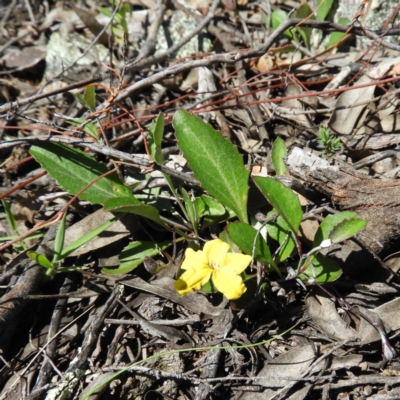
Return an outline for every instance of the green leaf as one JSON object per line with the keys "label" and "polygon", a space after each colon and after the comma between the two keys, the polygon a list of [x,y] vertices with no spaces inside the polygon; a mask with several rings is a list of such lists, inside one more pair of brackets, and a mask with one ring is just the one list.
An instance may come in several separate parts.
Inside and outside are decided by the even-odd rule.
{"label": "green leaf", "polygon": [[247,211],[248,189],[248,182],[249,172],[245,169],[242,157],[235,146],[228,140],[210,126],[204,123],[200,118],[191,115],[185,111],[180,110],[175,113],[173,124],[176,131],[176,135],[178,139],[178,143],[195,175],[200,181],[203,187],[211,195],[218,199],[221,204],[228,207],[233,210],[242,222],[247,223],[248,221]]}
{"label": "green leaf", "polygon": [[108,8],[104,7],[98,7],[99,12],[105,16],[110,18],[112,15],[112,13]]}
{"label": "green leaf", "polygon": [[325,240],[330,238],[330,234],[332,230],[336,225],[345,220],[354,218],[358,215],[354,212],[347,211],[326,216],[320,225],[315,235],[313,243],[314,248],[319,246]]}
{"label": "green leaf", "polygon": [[320,21],[324,21],[331,9],[334,2],[334,0],[316,0],[317,10],[317,16]]}
{"label": "green leaf", "polygon": [[81,93],[77,93],[76,96],[76,97],[78,101],[83,107],[88,108],[89,108],[85,100],[83,95]]}
{"label": "green leaf", "polygon": [[[257,230],[247,224],[241,223],[233,223],[228,225],[226,229],[232,241],[245,253],[251,255],[253,254],[253,246],[255,238],[257,234]],[[273,266],[277,269],[276,265],[273,259],[268,246],[261,234],[258,234],[257,239],[255,245],[254,257],[257,261]]]}
{"label": "green leaf", "polygon": [[36,252],[27,252],[27,256],[33,260],[38,264],[49,270],[54,269],[54,264],[43,255]]}
{"label": "green leaf", "polygon": [[161,112],[155,120],[153,120],[151,126],[149,130],[149,134],[148,139],[150,154],[151,156],[157,163],[162,164],[164,161],[164,157],[161,150],[162,139],[164,130],[164,114]]}
{"label": "green leaf", "polygon": [[[99,133],[97,129],[93,123],[92,122],[88,122],[83,118],[78,118],[74,119],[69,119],[68,122],[75,126],[82,127],[83,125],[83,130],[89,135],[97,140],[99,139]],[[84,103],[83,106],[87,107]]]}
{"label": "green leaf", "polygon": [[93,123],[92,122],[88,122],[83,128],[86,133],[90,136],[97,140],[99,140],[99,133],[97,129]]}
{"label": "green leaf", "polygon": [[[344,32],[331,32],[329,38],[329,40],[326,46],[328,48],[340,42],[340,40],[347,34]],[[350,23],[350,20],[347,18],[341,18],[338,23],[342,25],[346,25]]]}
{"label": "green leaf", "polygon": [[86,87],[85,92],[84,98],[85,102],[86,103],[88,108],[93,111],[96,107],[95,88],[95,86],[94,85],[90,85]]}
{"label": "green leaf", "polygon": [[218,201],[211,197],[204,195],[195,198],[195,205],[197,213],[200,218],[204,216],[216,217],[220,217],[226,214],[226,210]]}
{"label": "green leaf", "polygon": [[[306,282],[311,278],[315,278],[317,283],[323,284],[335,281],[341,276],[342,270],[337,262],[331,258],[325,257],[320,254],[315,255],[317,256],[311,256],[313,267],[314,265],[314,272],[315,276],[313,276],[313,270],[311,266],[307,268],[305,272],[299,275],[300,279]],[[305,261],[308,262],[308,260]]]}
{"label": "green leaf", "polygon": [[[279,243],[279,249],[278,253],[275,258],[277,264],[281,263],[291,256],[296,246],[296,244],[294,240],[289,227],[283,219],[283,218],[279,216],[275,222],[269,222],[266,226],[268,234],[271,238]],[[277,213],[276,210],[272,210],[267,216],[268,217],[272,216]]]}
{"label": "green leaf", "polygon": [[[235,253],[236,252],[240,252],[240,248],[237,245],[231,238],[229,234],[226,229],[219,234],[219,238],[230,246],[230,251]],[[198,249],[194,249],[195,251]]]}
{"label": "green leaf", "polygon": [[[307,4],[303,4],[297,9],[296,14],[296,18],[307,19],[305,18],[315,19],[313,12],[310,7],[309,4],[305,3]],[[310,46],[310,41],[312,30],[312,28],[307,28],[302,26],[297,28],[297,31],[302,37],[305,45],[308,49]]]}
{"label": "green leaf", "polygon": [[[79,150],[70,148],[60,144],[49,142],[39,142],[30,148],[30,152],[46,171],[64,188],[74,195],[76,194],[95,179],[108,171],[107,167],[103,164],[96,161],[92,158]],[[92,185],[79,196],[80,199],[89,201],[93,204],[104,204],[108,199],[122,197],[134,198],[128,188],[123,185],[116,172],[114,174],[101,178]]]}
{"label": "green leaf", "polygon": [[303,214],[299,200],[297,196],[293,191],[282,184],[282,183],[271,178],[259,177],[253,177],[254,181],[262,193],[285,221],[295,236],[296,236],[302,219]]}
{"label": "green leaf", "polygon": [[105,268],[102,269],[102,272],[108,274],[125,274],[130,272],[142,264],[145,257],[153,257],[159,254],[159,250],[164,250],[173,244],[171,241],[159,243],[157,247],[154,242],[146,241],[136,241],[129,244],[121,253],[119,257],[121,263],[119,267],[115,269]]}
{"label": "green leaf", "polygon": [[196,234],[197,236],[198,234],[198,217],[195,206],[189,196],[189,195],[186,190],[182,187],[181,189],[181,193],[184,201],[186,211],[193,228]]}
{"label": "green leaf", "polygon": [[65,211],[60,222],[56,235],[54,243],[54,250],[53,261],[52,259],[53,264],[59,262],[62,258],[61,259],[61,254],[63,249],[65,236],[66,224],[66,217],[67,213]]}
{"label": "green leaf", "polygon": [[2,205],[3,205],[6,216],[6,219],[8,223],[11,227],[13,231],[16,235],[19,235],[17,227],[17,224],[13,214],[12,213],[9,205],[3,198],[2,201]]}
{"label": "green leaf", "polygon": [[203,231],[209,226],[217,223],[223,220],[229,219],[229,214],[225,208],[215,199],[205,195],[195,198],[195,206],[199,221],[203,218],[201,225],[201,230]]}
{"label": "green leaf", "polygon": [[159,212],[156,208],[150,205],[144,204],[139,201],[133,197],[120,197],[116,198],[112,198],[105,202],[104,207],[104,211],[119,212],[127,212],[142,216],[151,220],[163,226],[165,226],[160,217]]}
{"label": "green leaf", "polygon": [[109,227],[116,221],[123,217],[125,213],[121,213],[108,221],[104,223],[90,232],[89,232],[62,250],[59,260],[61,260],[67,257],[77,249],[92,239],[97,236]]}
{"label": "green leaf", "polygon": [[367,221],[363,219],[359,218],[355,218],[353,219],[347,219],[341,222],[334,227],[330,233],[329,237],[333,243],[338,243],[348,239],[352,237],[360,231],[367,225]]}
{"label": "green leaf", "polygon": [[[278,10],[274,10],[271,14],[271,26],[273,29],[277,29],[287,18],[288,14],[284,11],[280,9],[276,9]],[[283,31],[285,35],[291,38],[293,38],[293,36],[290,32],[288,28],[287,30]]]}
{"label": "green leaf", "polygon": [[281,138],[277,138],[274,143],[272,147],[271,156],[274,167],[277,175],[285,175],[286,171],[286,166],[282,159],[284,157],[287,155],[287,150],[285,144],[285,143]]}

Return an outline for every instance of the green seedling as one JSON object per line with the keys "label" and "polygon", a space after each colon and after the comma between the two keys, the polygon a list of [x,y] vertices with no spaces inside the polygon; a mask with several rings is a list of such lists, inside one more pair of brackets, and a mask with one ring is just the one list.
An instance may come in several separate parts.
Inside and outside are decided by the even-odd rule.
{"label": "green seedling", "polygon": [[[118,10],[115,15],[113,21],[112,29],[115,36],[117,40],[121,41],[124,39],[124,35],[128,35],[128,27],[126,17],[132,13],[132,8],[131,4],[127,3],[123,3]],[[99,12],[107,17],[111,18],[113,13],[111,9],[115,7],[116,2],[112,0],[110,2],[110,8],[104,7],[99,7]]]}
{"label": "green seedling", "polygon": [[[2,204],[6,215],[6,219],[13,232],[16,234],[12,237],[15,238],[20,236],[20,235],[17,228],[17,223],[9,205],[3,198],[2,200]],[[20,242],[16,247],[16,251],[21,251],[25,250],[26,247],[24,242]],[[8,240],[14,240],[9,238],[8,238]]]}
{"label": "green seedling", "polygon": [[340,149],[341,145],[340,142],[340,138],[334,137],[331,133],[329,129],[329,128],[322,126],[319,127],[318,136],[319,138],[318,143],[324,147],[323,154],[329,157],[330,157],[336,152]]}
{"label": "green seedling", "polygon": [[62,267],[62,261],[80,247],[92,239],[111,226],[113,223],[121,218],[123,214],[117,216],[106,222],[97,228],[88,233],[70,245],[64,248],[64,244],[66,225],[66,213],[64,213],[57,231],[54,243],[54,250],[53,257],[51,261],[45,256],[33,251],[27,253],[28,257],[30,258],[46,269],[46,276],[51,280],[56,274],[86,269],[84,267]]}

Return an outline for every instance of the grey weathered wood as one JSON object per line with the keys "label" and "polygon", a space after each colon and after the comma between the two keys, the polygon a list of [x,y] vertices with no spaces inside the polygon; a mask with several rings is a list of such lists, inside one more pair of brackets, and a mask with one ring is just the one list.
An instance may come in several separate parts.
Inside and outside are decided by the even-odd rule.
{"label": "grey weathered wood", "polygon": [[378,254],[387,253],[389,249],[400,242],[400,181],[391,179],[375,179],[353,169],[346,164],[338,163],[332,164],[312,154],[295,147],[287,157],[287,165],[291,174],[329,196],[334,204],[342,210],[349,210],[357,212],[358,216],[367,220],[369,225],[362,231],[362,238],[371,249]]}

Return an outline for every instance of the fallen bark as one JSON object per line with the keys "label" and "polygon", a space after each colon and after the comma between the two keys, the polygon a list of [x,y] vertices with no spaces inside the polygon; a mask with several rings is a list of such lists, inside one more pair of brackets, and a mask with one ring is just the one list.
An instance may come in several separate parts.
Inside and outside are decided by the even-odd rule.
{"label": "fallen bark", "polygon": [[345,164],[333,164],[299,148],[294,148],[287,158],[288,169],[293,176],[302,180],[306,184],[311,185],[331,198],[332,202],[342,210],[349,210],[357,212],[358,216],[367,220],[368,224],[360,234],[362,239],[374,253],[381,255],[387,254],[389,250],[400,243],[400,181],[391,179],[376,179],[355,170]]}

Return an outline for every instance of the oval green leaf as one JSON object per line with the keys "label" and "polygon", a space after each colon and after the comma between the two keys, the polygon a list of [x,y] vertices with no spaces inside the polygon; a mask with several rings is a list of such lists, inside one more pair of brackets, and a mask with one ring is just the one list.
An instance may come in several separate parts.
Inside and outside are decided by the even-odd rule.
{"label": "oval green leaf", "polygon": [[324,21],[329,13],[332,7],[334,0],[318,0],[316,1],[317,11],[317,16],[320,21]]}
{"label": "oval green leaf", "polygon": [[253,177],[254,181],[262,193],[285,221],[291,230],[296,236],[302,219],[303,214],[299,200],[295,193],[280,182],[271,178],[259,177]]}
{"label": "oval green leaf", "polygon": [[[241,223],[232,223],[227,226],[227,231],[232,241],[245,253],[251,255],[253,254],[253,246],[255,238],[257,234],[257,230],[247,224]],[[258,234],[257,239],[255,244],[254,255],[255,260],[276,267],[276,265],[273,259],[268,246],[261,234]]]}
{"label": "oval green leaf", "polygon": [[346,211],[324,217],[325,218],[320,225],[315,235],[313,243],[313,247],[317,247],[325,240],[330,238],[330,234],[333,228],[338,224],[346,219],[351,219],[356,217],[358,215],[354,212]]}
{"label": "oval green leaf", "polygon": [[[101,175],[109,171],[105,165],[98,162],[78,149],[73,149],[58,143],[46,142],[37,142],[29,151],[47,172],[65,189],[74,195]],[[133,196],[128,188],[122,184],[116,172],[113,174],[100,179],[92,185],[78,197],[82,200],[86,200],[94,204],[103,204],[109,199],[123,196],[133,198]]]}
{"label": "oval green leaf", "polygon": [[311,266],[307,268],[305,272],[299,275],[299,278],[305,282],[307,282],[310,278],[314,278],[317,283],[323,284],[335,281],[341,276],[342,270],[337,262],[331,258],[325,257],[319,254],[312,258],[312,263],[314,267],[314,276],[313,274],[313,270]]}
{"label": "oval green leaf", "polygon": [[247,209],[248,191],[248,182],[249,172],[245,169],[242,157],[235,146],[228,140],[224,138],[221,134],[205,123],[200,118],[191,115],[185,111],[180,110],[175,113],[173,123],[178,141],[178,144],[195,175],[200,181],[203,187],[211,195],[220,201],[220,203],[232,209],[242,222],[248,223]]}
{"label": "oval green leaf", "polygon": [[90,85],[86,87],[84,96],[84,100],[88,108],[93,111],[96,107],[95,88],[95,86],[94,85]]}
{"label": "oval green leaf", "polygon": [[54,264],[43,255],[36,252],[27,252],[27,256],[33,260],[38,264],[45,268],[50,270],[54,268]]}
{"label": "oval green leaf", "polygon": [[286,171],[286,166],[282,158],[286,156],[287,154],[287,150],[285,144],[285,143],[281,138],[277,138],[274,143],[272,147],[271,156],[274,167],[277,175],[285,175]]}
{"label": "oval green leaf", "polygon": [[330,233],[329,237],[333,243],[338,243],[348,239],[354,236],[360,231],[367,225],[367,221],[363,219],[359,218],[355,218],[353,219],[347,219],[341,222],[334,227]]}

